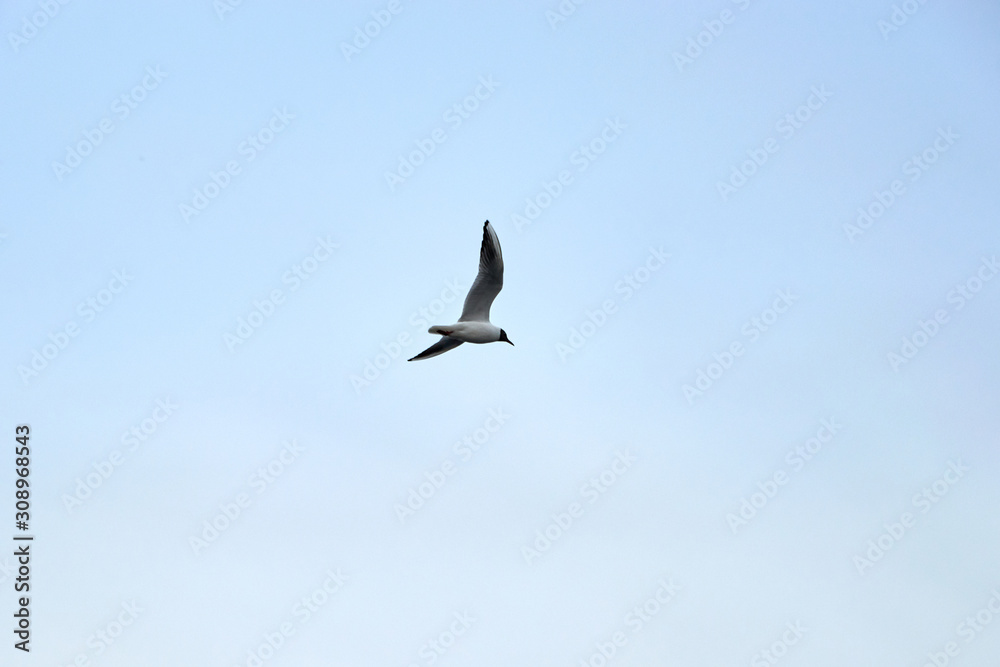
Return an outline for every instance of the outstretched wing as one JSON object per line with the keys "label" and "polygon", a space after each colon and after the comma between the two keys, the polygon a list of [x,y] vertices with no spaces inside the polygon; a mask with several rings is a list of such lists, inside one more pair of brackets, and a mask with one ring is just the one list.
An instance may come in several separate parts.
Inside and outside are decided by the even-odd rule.
{"label": "outstretched wing", "polygon": [[462,314],[458,321],[479,321],[488,322],[490,309],[492,303],[502,287],[503,281],[503,260],[500,244],[495,231],[487,219],[484,225],[478,274],[465,300]]}
{"label": "outstretched wing", "polygon": [[442,336],[439,341],[428,348],[408,361],[424,359],[436,356],[448,351],[462,344],[464,341],[448,336]]}

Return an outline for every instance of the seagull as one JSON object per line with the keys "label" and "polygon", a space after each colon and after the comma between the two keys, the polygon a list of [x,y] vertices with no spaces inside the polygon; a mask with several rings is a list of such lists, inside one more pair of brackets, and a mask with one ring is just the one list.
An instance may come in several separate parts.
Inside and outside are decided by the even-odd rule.
{"label": "seagull", "polygon": [[488,219],[484,224],[478,274],[465,300],[462,314],[457,323],[450,325],[436,325],[429,328],[428,333],[441,335],[440,340],[408,361],[430,358],[444,353],[466,342],[479,344],[502,341],[513,345],[504,330],[490,323],[489,316],[490,307],[503,285],[503,260],[499,240]]}

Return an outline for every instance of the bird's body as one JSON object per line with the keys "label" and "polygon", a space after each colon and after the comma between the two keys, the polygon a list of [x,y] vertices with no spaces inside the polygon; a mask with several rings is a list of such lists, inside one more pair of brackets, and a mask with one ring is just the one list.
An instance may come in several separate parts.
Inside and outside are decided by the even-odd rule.
{"label": "bird's body", "polygon": [[452,337],[464,342],[481,344],[500,341],[501,329],[489,322],[480,322],[476,321],[466,322],[460,322],[450,325],[434,325],[428,331],[433,334],[439,334]]}
{"label": "bird's body", "polygon": [[466,298],[461,317],[457,323],[449,325],[435,325],[429,328],[429,333],[442,335],[441,340],[408,361],[423,359],[439,355],[466,342],[480,344],[503,341],[512,344],[503,330],[489,322],[490,306],[503,285],[503,258],[498,238],[488,220],[484,224],[483,239],[481,247],[479,272]]}

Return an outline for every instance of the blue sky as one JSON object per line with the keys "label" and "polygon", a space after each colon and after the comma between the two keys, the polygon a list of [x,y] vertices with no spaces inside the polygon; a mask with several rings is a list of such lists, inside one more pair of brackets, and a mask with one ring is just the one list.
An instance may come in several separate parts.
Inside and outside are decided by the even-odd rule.
{"label": "blue sky", "polygon": [[[0,17],[3,150],[0,154],[0,297],[5,313],[2,431],[11,446],[0,479],[13,514],[15,425],[31,425],[32,652],[3,647],[13,665],[406,665],[923,664],[942,654],[958,665],[984,665],[1000,648],[997,416],[1000,234],[996,225],[998,9],[989,2],[932,3],[496,3],[226,3],[7,3]],[[476,270],[483,220],[492,220],[505,253],[505,285],[490,314],[516,345],[465,345],[436,359],[405,362],[435,341],[426,326],[455,322]],[[1,606],[14,613],[13,558],[0,556]]]}

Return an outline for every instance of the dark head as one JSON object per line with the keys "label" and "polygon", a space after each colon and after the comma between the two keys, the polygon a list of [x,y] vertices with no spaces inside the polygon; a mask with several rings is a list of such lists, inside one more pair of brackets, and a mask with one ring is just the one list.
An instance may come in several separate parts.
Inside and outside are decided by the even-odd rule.
{"label": "dark head", "polygon": [[503,329],[501,329],[500,332],[500,336],[498,340],[498,342],[507,342],[513,346],[514,344],[508,339],[507,335]]}

